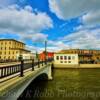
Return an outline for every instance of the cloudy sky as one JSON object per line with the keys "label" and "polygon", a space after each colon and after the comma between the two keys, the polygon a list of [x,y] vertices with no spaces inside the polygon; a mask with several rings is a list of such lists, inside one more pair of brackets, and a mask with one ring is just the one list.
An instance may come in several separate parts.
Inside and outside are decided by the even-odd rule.
{"label": "cloudy sky", "polygon": [[48,47],[47,47],[49,51],[57,51],[63,49],[75,48],[86,49],[100,49],[100,0],[0,0],[0,38],[5,38],[14,39],[22,41],[26,43],[27,48],[33,51],[38,50],[39,52],[44,50],[44,41],[47,41]]}

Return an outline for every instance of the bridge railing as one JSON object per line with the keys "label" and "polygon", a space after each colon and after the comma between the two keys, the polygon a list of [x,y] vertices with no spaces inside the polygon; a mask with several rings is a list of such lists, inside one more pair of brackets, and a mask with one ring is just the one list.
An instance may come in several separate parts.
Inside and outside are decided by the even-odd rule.
{"label": "bridge railing", "polygon": [[34,60],[32,60],[29,62],[24,62],[23,59],[20,63],[20,64],[11,65],[0,67],[0,78],[2,78],[15,74],[20,72],[20,76],[22,77],[24,73],[24,70],[31,68],[32,68],[32,70],[33,72],[35,67],[37,64],[39,69],[41,63],[43,67],[44,64],[47,64],[47,62],[51,62],[53,60],[49,59],[45,61],[40,61],[39,58],[37,62],[34,62]]}

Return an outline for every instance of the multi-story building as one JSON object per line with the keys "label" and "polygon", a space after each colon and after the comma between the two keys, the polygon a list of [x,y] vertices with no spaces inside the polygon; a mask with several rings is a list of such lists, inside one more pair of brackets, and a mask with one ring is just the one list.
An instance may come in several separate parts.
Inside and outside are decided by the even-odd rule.
{"label": "multi-story building", "polygon": [[68,65],[77,65],[78,63],[78,54],[73,54],[59,53],[55,53],[54,56],[54,62],[55,66],[56,64],[61,65],[59,64]]}
{"label": "multi-story building", "polygon": [[[30,51],[25,49],[25,44],[19,41],[12,39],[0,39],[0,61],[9,60],[18,60],[19,56],[23,56],[24,59],[30,59],[31,55],[31,52]],[[29,56],[30,54],[30,58]]]}
{"label": "multi-story building", "polygon": [[81,49],[70,49],[68,50],[62,50],[58,53],[72,54],[78,54],[78,57],[79,61],[78,59],[79,63],[100,63],[100,50],[95,50]]}

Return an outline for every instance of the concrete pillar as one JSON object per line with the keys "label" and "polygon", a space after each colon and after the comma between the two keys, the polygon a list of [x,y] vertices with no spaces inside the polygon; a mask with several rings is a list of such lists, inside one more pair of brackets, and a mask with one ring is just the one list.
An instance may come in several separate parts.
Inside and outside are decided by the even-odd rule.
{"label": "concrete pillar", "polygon": [[48,80],[52,80],[53,79],[52,74],[51,64],[49,65],[48,66]]}

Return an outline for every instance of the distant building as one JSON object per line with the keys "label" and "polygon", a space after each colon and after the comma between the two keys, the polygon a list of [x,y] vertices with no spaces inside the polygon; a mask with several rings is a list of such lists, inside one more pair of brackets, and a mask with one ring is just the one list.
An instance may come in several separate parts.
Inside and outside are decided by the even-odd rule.
{"label": "distant building", "polygon": [[32,56],[30,51],[25,49],[25,44],[22,42],[12,39],[0,39],[0,61],[2,61],[7,60],[5,61],[9,60],[7,61],[14,60],[18,60],[20,56],[24,58],[25,59],[31,59]]}
{"label": "distant building", "polygon": [[58,64],[69,65],[75,65],[76,64],[77,66],[78,62],[78,54],[73,54],[59,53],[55,53],[54,56],[54,64]]}
{"label": "distant building", "polygon": [[[23,60],[34,59],[35,57],[33,53],[29,52],[27,53],[23,53],[21,54],[23,59]],[[18,60],[20,55],[20,54],[17,54],[16,56]]]}
{"label": "distant building", "polygon": [[78,54],[78,59],[79,63],[100,63],[100,50],[95,50],[81,49],[71,49],[67,50],[62,50],[59,52],[58,53],[64,54],[62,53],[67,54]]}
{"label": "distant building", "polygon": [[40,61],[41,60],[45,60],[46,58],[49,59],[53,59],[54,57],[54,53],[53,52],[49,52],[45,53],[45,51],[39,54]]}

